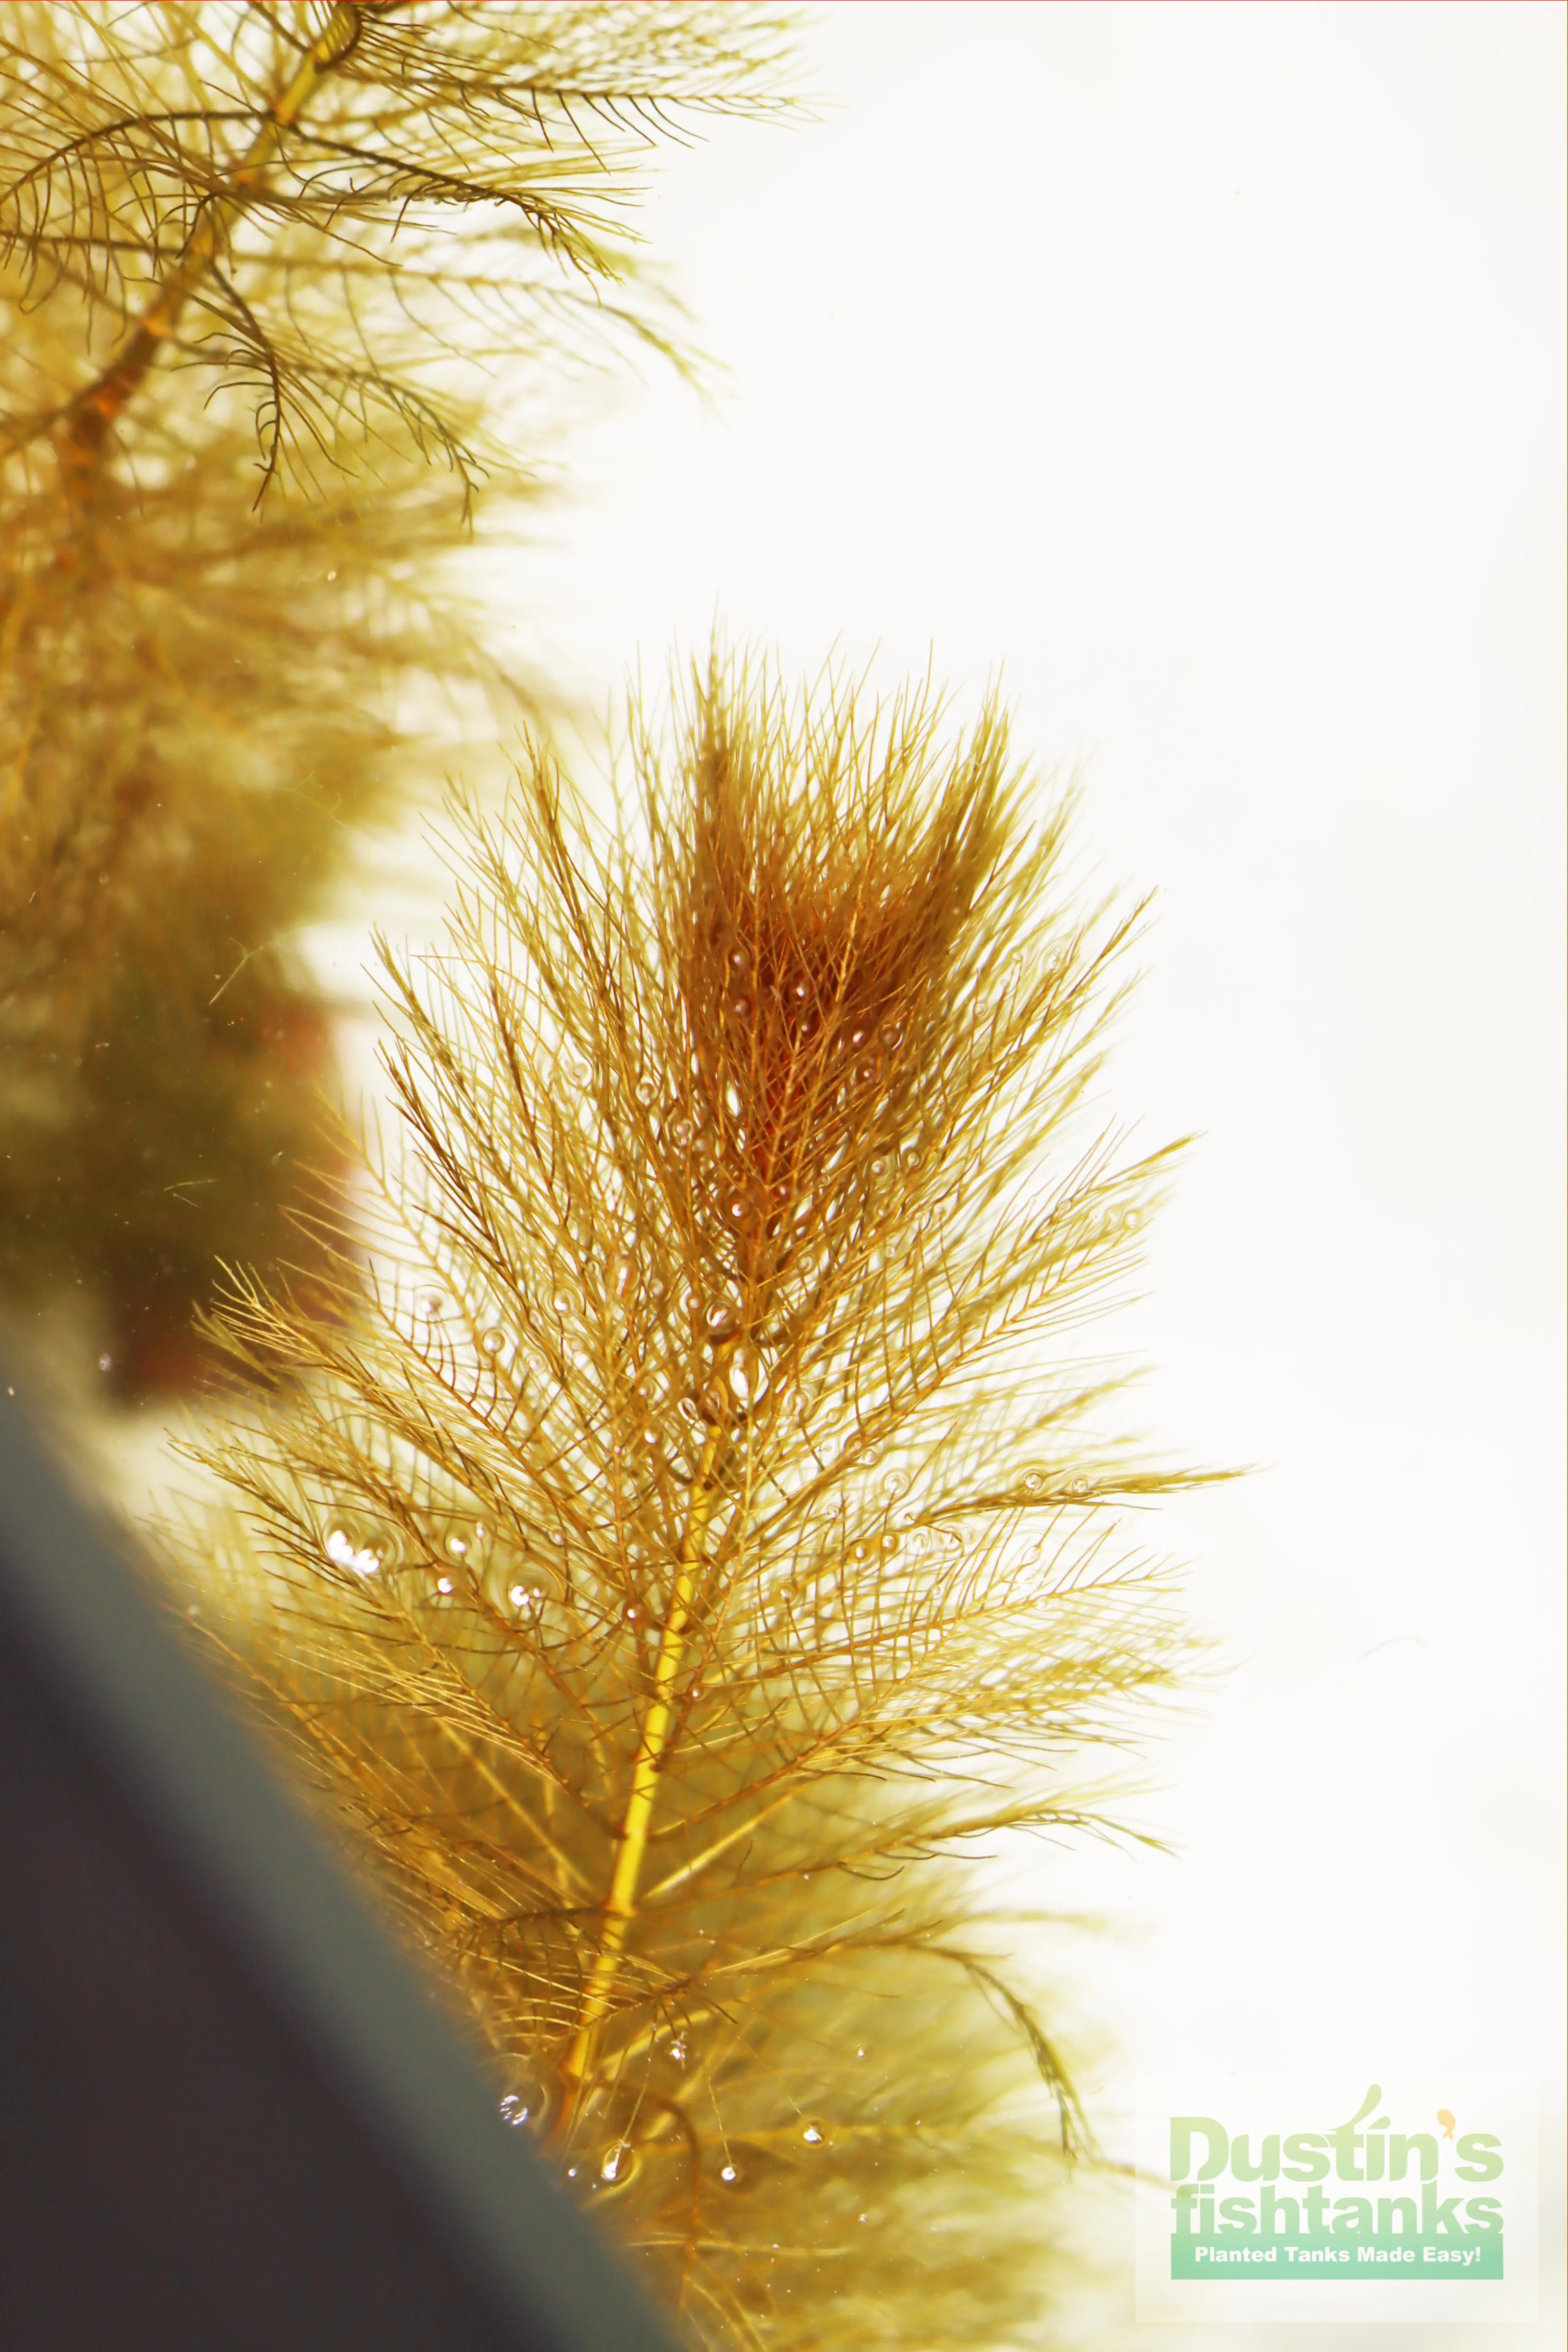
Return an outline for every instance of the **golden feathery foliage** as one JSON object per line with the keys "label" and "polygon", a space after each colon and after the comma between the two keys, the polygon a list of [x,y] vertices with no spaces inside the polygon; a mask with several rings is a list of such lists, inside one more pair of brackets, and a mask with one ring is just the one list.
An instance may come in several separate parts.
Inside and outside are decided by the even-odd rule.
{"label": "golden feathery foliage", "polygon": [[330,1057],[326,1017],[291,943],[346,879],[361,827],[395,816],[441,736],[495,700],[548,708],[538,669],[502,673],[444,562],[475,521],[505,531],[549,483],[549,454],[583,369],[651,351],[682,364],[678,316],[636,257],[627,220],[643,160],[695,110],[767,107],[781,37],[777,20],[743,7],[287,4],[89,6],[54,0],[0,10],[0,1296],[37,1298],[78,1285],[95,1298],[116,1380],[128,1393],[188,1376],[191,1301],[207,1293],[215,1253],[269,1265],[282,1242],[280,1180],[314,1129],[313,1083]]}
{"label": "golden feathery foliage", "polygon": [[492,2052],[503,2112],[539,2137],[646,2266],[695,2345],[979,2347],[1034,2336],[1052,2264],[1042,2189],[1085,2142],[1082,2116],[1018,1949],[1040,1932],[987,1903],[984,1857],[1019,1834],[1103,1831],[1082,1757],[1127,1736],[1131,1701],[1168,1679],[1180,1643],[1168,1591],[1115,1515],[1183,1482],[1097,1424],[1112,1382],[1062,1347],[1127,1267],[1169,1154],[1127,1161],[1083,1118],[1135,912],[1074,910],[1061,872],[1070,808],[1013,765],[997,709],[955,741],[922,691],[879,709],[838,686],[792,702],[770,675],[715,660],[674,732],[637,723],[636,786],[609,833],[592,826],[537,750],[500,823],[463,812],[461,881],[444,948],[411,963],[382,946],[402,1148],[378,1155],[371,1240],[342,1237],[331,1313],[246,1281],[221,1315],[221,1339],[273,1392],[193,1448],[237,1500],[180,1538],[204,1629],[470,2005]]}

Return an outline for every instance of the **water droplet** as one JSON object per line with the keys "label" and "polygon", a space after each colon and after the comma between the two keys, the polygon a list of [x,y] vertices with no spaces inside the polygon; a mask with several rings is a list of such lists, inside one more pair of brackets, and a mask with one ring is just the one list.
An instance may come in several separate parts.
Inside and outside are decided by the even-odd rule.
{"label": "water droplet", "polygon": [[444,1293],[434,1289],[424,1289],[416,1294],[414,1301],[415,1311],[420,1319],[432,1322],[440,1316],[444,1303]]}
{"label": "water droplet", "polygon": [[683,1117],[675,1119],[671,1123],[670,1133],[676,1145],[684,1148],[691,1144],[695,1132],[694,1125],[690,1118]]}
{"label": "water droplet", "polygon": [[809,2119],[802,2126],[802,2137],[810,2145],[820,2145],[825,2143],[826,2134],[821,2123],[815,2119]]}
{"label": "water droplet", "polygon": [[699,1407],[703,1417],[711,1423],[721,1424],[727,1421],[730,1406],[730,1401],[724,1388],[715,1381],[703,1388],[699,1401]]}
{"label": "water droplet", "polygon": [[884,1491],[894,1497],[900,1496],[907,1491],[910,1482],[908,1474],[894,1469],[885,1475],[883,1482]]}
{"label": "water droplet", "polygon": [[1089,1492],[1090,1483],[1087,1478],[1080,1476],[1070,1481],[1069,1492],[1075,1496],[1082,1496]]}
{"label": "water droplet", "polygon": [[888,1529],[883,1531],[881,1539],[881,1549],[884,1555],[891,1556],[897,1553],[901,1545],[901,1538],[894,1530]]}
{"label": "water droplet", "polygon": [[728,961],[731,971],[738,976],[743,976],[751,971],[751,959],[749,953],[744,947],[737,947],[731,951]]}
{"label": "water droplet", "polygon": [[655,1083],[650,1078],[645,1077],[638,1083],[635,1091],[635,1098],[641,1107],[647,1108],[652,1106],[657,1097],[658,1089]]}
{"label": "water droplet", "polygon": [[732,2163],[727,2163],[720,2168],[720,2179],[727,2184],[735,2184],[739,2177],[737,2168]]}
{"label": "water droplet", "polygon": [[519,1584],[513,1584],[510,1589],[508,1596],[513,1606],[520,1610],[527,1610],[531,1607],[532,1598],[527,1588]]}
{"label": "water droplet", "polygon": [[599,2167],[599,2179],[606,2186],[622,2187],[629,2181],[637,2168],[637,2155],[635,2150],[624,2142],[618,2142],[607,2150]]}
{"label": "water droplet", "polygon": [[1044,1479],[1040,1473],[1036,1471],[1027,1474],[1023,1483],[1027,1492],[1033,1494],[1040,1492],[1044,1485]]}
{"label": "water droplet", "polygon": [[741,992],[730,1001],[729,1011],[731,1015],[737,1023],[744,1024],[750,1020],[753,1010],[753,1002],[749,995]]}
{"label": "water droplet", "polygon": [[441,1594],[449,1595],[454,1590],[452,1578],[443,1576],[437,1580],[437,1590]]}
{"label": "water droplet", "polygon": [[882,1033],[883,1041],[889,1048],[895,1049],[903,1043],[905,1033],[904,1023],[897,1021],[891,1021],[884,1024]]}
{"label": "water droplet", "polygon": [[858,1561],[863,1562],[869,1556],[869,1547],[863,1542],[856,1542],[852,1548],[852,1557]]}
{"label": "water droplet", "polygon": [[628,1602],[622,1610],[622,1619],[626,1623],[634,1624],[639,1621],[640,1613],[639,1608],[635,1603]]}
{"label": "water droplet", "polygon": [[98,1358],[98,1367],[100,1371],[107,1373],[112,1368],[112,1359],[110,1354],[104,1353]]}
{"label": "water droplet", "polygon": [[466,1541],[462,1538],[455,1535],[448,1538],[446,1547],[449,1552],[455,1556],[460,1558],[465,1555],[467,1549]]}
{"label": "water droplet", "polygon": [[807,998],[810,992],[809,983],[803,980],[796,982],[793,990],[793,993],[797,1000],[803,1000]]}
{"label": "water droplet", "polygon": [[871,1174],[880,1180],[887,1174],[890,1165],[889,1158],[884,1154],[879,1154],[871,1160]]}
{"label": "water droplet", "polygon": [[679,2040],[674,2040],[669,2045],[669,2054],[675,2063],[684,2063],[687,2055],[685,2042]]}
{"label": "water droplet", "polygon": [[732,1082],[726,1086],[724,1097],[726,1105],[733,1117],[739,1117],[742,1108],[741,1097],[736,1086]]}
{"label": "water droplet", "polygon": [[547,1539],[551,1546],[558,1549],[564,1549],[566,1539],[563,1532],[558,1528],[553,1528],[549,1531]]}
{"label": "water droplet", "polygon": [[706,1310],[705,1320],[709,1332],[718,1337],[726,1336],[737,1328],[739,1318],[738,1302],[729,1297],[722,1297],[712,1302]]}
{"label": "water droplet", "polygon": [[573,1299],[570,1293],[563,1289],[558,1289],[551,1294],[550,1304],[553,1310],[558,1316],[564,1316],[570,1312],[573,1305]]}
{"label": "water droplet", "polygon": [[487,1356],[496,1357],[503,1353],[507,1346],[507,1333],[499,1327],[490,1327],[481,1333],[478,1345],[482,1352]]}

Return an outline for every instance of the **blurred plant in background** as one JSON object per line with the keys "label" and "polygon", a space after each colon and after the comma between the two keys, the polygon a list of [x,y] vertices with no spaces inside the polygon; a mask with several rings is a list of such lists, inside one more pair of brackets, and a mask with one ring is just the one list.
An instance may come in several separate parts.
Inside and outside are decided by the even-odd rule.
{"label": "blurred plant in background", "polygon": [[685,114],[772,105],[782,36],[777,18],[723,6],[57,5],[0,14],[0,1306],[34,1337],[60,1313],[124,1398],[188,1387],[199,1366],[191,1319],[221,1256],[267,1269],[306,1250],[283,1207],[296,1161],[316,1144],[315,1085],[331,1070],[330,1015],[297,950],[299,931],[340,902],[375,828],[390,828],[475,715],[549,709],[548,680],[495,659],[450,559],[475,530],[514,535],[540,492],[581,371],[643,350],[685,364],[677,313],[635,257],[627,225],[640,162]]}
{"label": "blurred plant in background", "polygon": [[840,687],[792,702],[770,677],[719,662],[696,680],[676,740],[639,726],[636,789],[609,835],[572,810],[549,753],[536,750],[500,824],[460,812],[461,885],[443,947],[412,961],[383,949],[402,1145],[375,1166],[380,1213],[322,1229],[338,1270],[325,1303],[247,1279],[214,1327],[257,1394],[194,1448],[235,1499],[175,1532],[203,1629],[469,2004],[492,2050],[501,2110],[540,2139],[632,2250],[695,2344],[979,2349],[1036,2336],[1063,2273],[1051,2181],[1086,2143],[1076,2097],[1034,2003],[1038,1931],[986,1894],[983,1864],[1021,1835],[1107,1831],[1068,1759],[1126,1737],[1131,1702],[1168,1680],[1181,1644],[1167,1591],[1118,1516],[1189,1477],[1147,1465],[1102,1423],[1114,1379],[1061,1349],[1130,1266],[1170,1155],[1127,1162],[1082,1117],[1136,912],[1074,909],[1061,874],[1069,810],[1014,765],[996,711],[954,742],[920,693],[877,709]]}

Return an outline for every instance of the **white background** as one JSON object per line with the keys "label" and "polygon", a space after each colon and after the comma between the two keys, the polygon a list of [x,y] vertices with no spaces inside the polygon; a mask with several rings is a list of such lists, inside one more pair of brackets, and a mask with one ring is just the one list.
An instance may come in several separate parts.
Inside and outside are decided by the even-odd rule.
{"label": "white background", "polygon": [[[1202,1130],[1124,1334],[1157,1366],[1139,1416],[1174,1453],[1260,1469],[1166,1516],[1199,1621],[1221,1644],[1213,1678],[1153,1753],[1140,1817],[1176,1844],[1175,1859],[1047,1855],[1042,1897],[1105,1913],[1115,1943],[1078,1950],[1079,2000],[1114,2049],[1101,2066],[1102,2123],[1117,2142],[1122,2078],[1136,2070],[1532,2073],[1542,2079],[1552,2210],[1560,2176],[1560,1024],[1563,608],[1563,10],[1556,5],[835,5],[811,19],[800,47],[816,121],[719,128],[661,170],[644,223],[730,379],[715,407],[654,381],[579,441],[558,549],[517,572],[517,625],[591,695],[724,626],[813,669],[833,646],[891,677],[928,659],[968,708],[998,670],[1041,763],[1087,766],[1082,850],[1094,879],[1161,893],[1111,1089],[1148,1143]],[[1538,2327],[1341,2327],[1336,2342],[1560,2345],[1563,2290],[1551,2284]],[[1126,2290],[1092,2340],[1132,2336],[1129,2237]],[[1307,2339],[1274,2326],[1226,2332],[1234,2346]]]}
{"label": "white background", "polygon": [[[574,445],[575,505],[504,583],[520,643],[593,700],[724,627],[813,671],[833,647],[889,680],[929,658],[967,709],[998,671],[1041,765],[1087,770],[1081,845],[1088,879],[1161,894],[1108,1100],[1148,1144],[1203,1133],[1150,1251],[1146,1296],[1115,1335],[1155,1365],[1138,1417],[1174,1455],[1259,1469],[1164,1515],[1213,1669],[1149,1754],[1138,1819],[1171,1841],[1173,1857],[1045,1853],[1036,1899],[1101,1913],[1113,1936],[1041,1949],[1081,2016],[1103,2135],[1128,2154],[1134,2073],[1533,2074],[1542,2084],[1545,2280],[1538,2326],[1341,2326],[1333,2343],[1561,2346],[1561,915],[1563,669],[1563,9],[1556,5],[834,5],[810,20],[800,48],[816,121],[719,127],[659,169],[643,225],[729,378],[714,405],[655,377]],[[1134,2339],[1130,2216],[1096,2220],[1114,2284],[1082,2340],[1113,2348]],[[1232,2347],[1320,2340],[1279,2326],[1226,2329]]]}

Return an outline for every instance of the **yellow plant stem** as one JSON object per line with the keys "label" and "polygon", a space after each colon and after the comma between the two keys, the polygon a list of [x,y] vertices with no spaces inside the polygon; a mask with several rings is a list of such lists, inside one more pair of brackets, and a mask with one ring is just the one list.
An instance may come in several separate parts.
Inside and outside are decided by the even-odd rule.
{"label": "yellow plant stem", "polygon": [[659,1780],[676,1713],[674,1687],[685,1649],[707,1526],[717,1489],[714,1475],[726,1433],[716,1427],[709,1436],[701,1458],[669,1608],[664,1618],[654,1671],[653,1699],[641,1730],[625,1813],[617,1841],[611,1885],[602,1906],[604,1924],[599,1950],[586,1985],[575,2035],[562,2066],[563,2095],[555,2135],[558,2139],[570,2127],[588,2066],[594,2032],[607,2011],[636,1906],[637,1890],[649,1841]]}
{"label": "yellow plant stem", "polygon": [[55,432],[67,478],[79,495],[90,479],[108,431],[130,402],[152,364],[160,345],[173,334],[188,296],[218,256],[224,234],[260,189],[266,166],[275,158],[279,133],[296,121],[320,83],[351,52],[361,32],[357,9],[345,2],[338,5],[286,87],[268,106],[266,121],[233,173],[234,194],[205,204],[179,257],[116,357],[98,379],[72,399]]}

